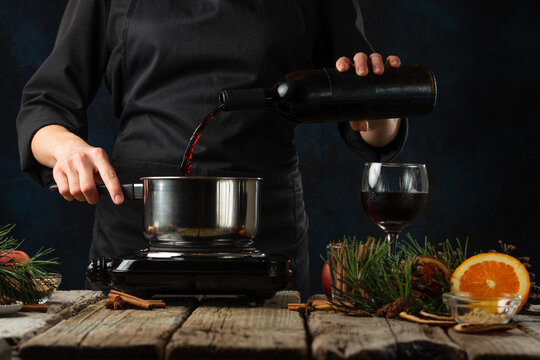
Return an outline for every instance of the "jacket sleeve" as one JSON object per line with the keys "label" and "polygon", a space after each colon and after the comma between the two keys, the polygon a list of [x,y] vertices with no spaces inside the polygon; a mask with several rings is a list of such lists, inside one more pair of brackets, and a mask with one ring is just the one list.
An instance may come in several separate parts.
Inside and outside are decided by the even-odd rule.
{"label": "jacket sleeve", "polygon": [[53,124],[61,125],[86,140],[88,131],[86,111],[100,84],[108,57],[106,34],[108,2],[104,0],[70,0],[63,15],[52,52],[28,81],[23,90],[20,110],[17,116],[16,125],[21,168],[28,175],[42,185],[48,185],[52,180],[52,171],[38,163],[32,154],[30,145],[34,134],[42,127]]}
{"label": "jacket sleeve", "polygon": [[[345,56],[352,59],[357,52],[363,52],[369,55],[376,51],[366,37],[362,15],[358,0],[320,0],[318,15],[318,28],[316,36],[313,57],[315,67],[334,67],[338,58]],[[342,138],[349,148],[363,157],[367,161],[387,162],[397,157],[403,148],[407,137],[408,129],[408,119],[402,119],[399,131],[395,139],[384,147],[372,147],[364,141],[358,132],[352,130],[348,122],[338,123],[338,128]]]}

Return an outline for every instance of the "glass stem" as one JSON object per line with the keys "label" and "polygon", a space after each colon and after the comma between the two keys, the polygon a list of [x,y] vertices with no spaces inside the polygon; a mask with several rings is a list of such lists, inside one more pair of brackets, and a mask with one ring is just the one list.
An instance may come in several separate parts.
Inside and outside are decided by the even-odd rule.
{"label": "glass stem", "polygon": [[398,237],[400,233],[387,233],[386,240],[388,242],[389,248],[388,246],[389,251],[389,255],[393,256],[396,252],[396,249]]}

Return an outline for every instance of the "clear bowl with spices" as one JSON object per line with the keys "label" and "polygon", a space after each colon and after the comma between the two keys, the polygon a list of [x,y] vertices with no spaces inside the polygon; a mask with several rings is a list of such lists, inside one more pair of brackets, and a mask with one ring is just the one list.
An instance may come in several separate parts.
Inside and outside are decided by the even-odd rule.
{"label": "clear bowl with spices", "polygon": [[39,302],[40,304],[44,303],[50,299],[52,295],[58,288],[62,280],[62,275],[59,273],[50,273],[48,277],[44,279],[41,279],[36,281],[41,291],[45,295]]}
{"label": "clear bowl with spices", "polygon": [[452,316],[457,323],[480,324],[505,324],[509,322],[516,313],[521,302],[521,296],[517,295],[509,295],[496,297],[472,295],[464,292],[454,293],[448,292],[443,294],[443,300]]}

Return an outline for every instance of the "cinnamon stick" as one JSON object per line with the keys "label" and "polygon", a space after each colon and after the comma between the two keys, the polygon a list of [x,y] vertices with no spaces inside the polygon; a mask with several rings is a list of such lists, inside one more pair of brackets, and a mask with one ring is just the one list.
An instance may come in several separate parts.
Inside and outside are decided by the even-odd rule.
{"label": "cinnamon stick", "polygon": [[155,299],[151,299],[149,300],[145,300],[151,303],[153,309],[154,308],[164,308],[166,307],[166,303],[162,300]]}
{"label": "cinnamon stick", "polygon": [[108,294],[108,299],[106,303],[106,307],[114,310],[118,310],[123,308],[125,302],[121,296],[120,295]]}
{"label": "cinnamon stick", "polygon": [[147,310],[152,308],[152,304],[146,300],[124,293],[115,290],[111,290],[109,294],[109,295],[113,295],[120,296],[124,302],[139,308],[147,309]]}
{"label": "cinnamon stick", "polygon": [[312,305],[315,309],[320,310],[328,310],[332,309],[331,303],[329,301],[325,300],[314,300],[312,303]]}
{"label": "cinnamon stick", "polygon": [[47,304],[24,304],[22,308],[21,307],[21,311],[28,312],[47,312],[48,307]]}
{"label": "cinnamon stick", "polygon": [[366,245],[364,244],[363,243],[360,247],[360,251],[359,260],[360,262],[364,262],[363,261],[365,255],[366,249]]}
{"label": "cinnamon stick", "polygon": [[344,292],[345,290],[345,286],[343,282],[343,278],[344,270],[342,265],[343,263],[343,256],[342,247],[341,243],[339,243],[339,247],[337,249],[339,262],[338,267],[339,265],[339,274],[338,272],[339,280],[339,287],[340,291]]}
{"label": "cinnamon stick", "polygon": [[297,311],[298,310],[301,308],[303,308],[307,305],[303,303],[290,303],[287,305],[289,310]]}
{"label": "cinnamon stick", "polygon": [[167,306],[163,300],[147,300],[122,292],[112,289],[109,293],[109,299],[116,299],[116,297],[120,297],[116,301],[121,300],[121,301],[134,306],[148,310],[154,308],[164,308]]}

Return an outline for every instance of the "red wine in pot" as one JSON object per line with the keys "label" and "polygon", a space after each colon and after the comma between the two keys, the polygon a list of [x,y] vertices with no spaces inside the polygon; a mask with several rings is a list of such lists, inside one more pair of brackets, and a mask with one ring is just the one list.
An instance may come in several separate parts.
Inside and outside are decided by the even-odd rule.
{"label": "red wine in pot", "polygon": [[188,143],[184,153],[183,158],[181,165],[181,170],[182,176],[189,176],[192,165],[193,155],[194,150],[196,145],[208,123],[216,117],[219,112],[221,112],[223,106],[221,104],[205,118],[203,120],[197,127],[194,131]]}
{"label": "red wine in pot", "polygon": [[414,222],[422,212],[427,202],[428,197],[428,193],[424,192],[385,192],[363,191],[361,196],[363,205],[370,218],[379,226],[384,230],[390,233],[398,234],[405,228]]}

